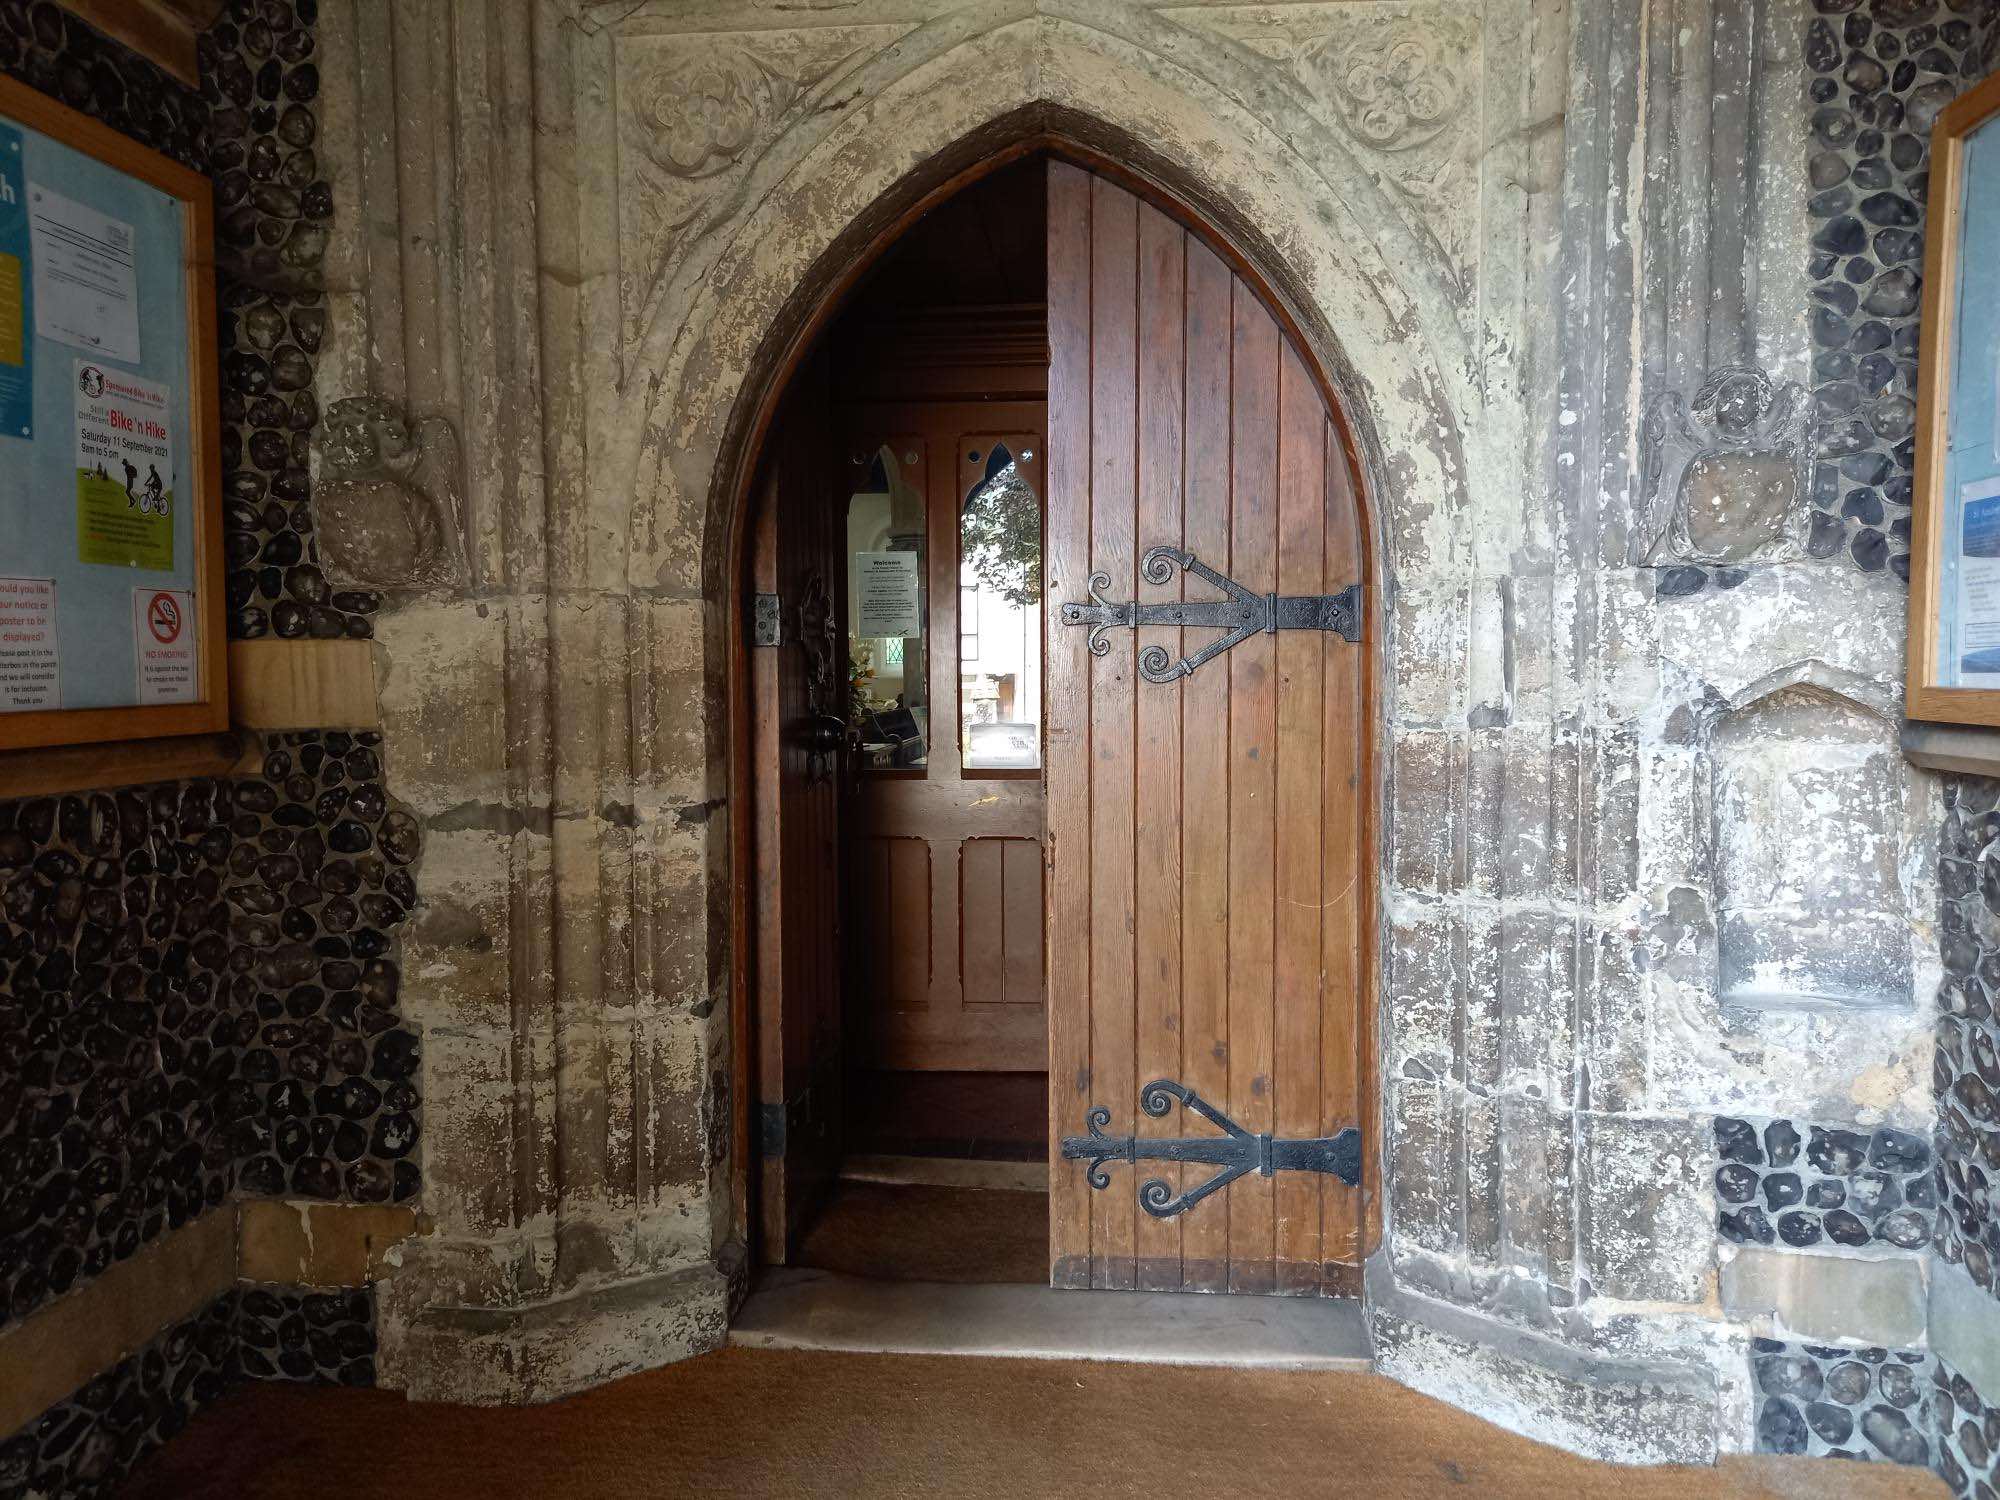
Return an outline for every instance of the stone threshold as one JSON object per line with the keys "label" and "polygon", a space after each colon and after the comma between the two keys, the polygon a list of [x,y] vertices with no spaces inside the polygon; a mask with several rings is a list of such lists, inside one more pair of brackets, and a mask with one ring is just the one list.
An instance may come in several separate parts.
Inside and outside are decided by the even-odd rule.
{"label": "stone threshold", "polygon": [[1369,1371],[1373,1360],[1360,1303],[1345,1299],[1065,1290],[1029,1285],[976,1285],[877,1281],[806,1269],[778,1268],[763,1275],[729,1331],[733,1346],[770,1349],[1111,1361],[1275,1369]]}

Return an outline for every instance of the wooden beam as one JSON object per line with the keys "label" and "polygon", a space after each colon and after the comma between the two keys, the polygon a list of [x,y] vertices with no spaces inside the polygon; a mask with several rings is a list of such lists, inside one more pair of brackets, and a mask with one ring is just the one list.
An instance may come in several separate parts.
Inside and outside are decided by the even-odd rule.
{"label": "wooden beam", "polygon": [[366,640],[265,640],[231,642],[228,648],[232,719],[241,727],[263,730],[324,729],[372,729],[380,726],[375,688],[373,644]]}
{"label": "wooden beam", "polygon": [[234,731],[217,734],[119,741],[71,746],[38,747],[0,752],[0,797],[34,796],[115,788],[161,781],[228,774],[247,758],[254,768],[262,751]]}
{"label": "wooden beam", "polygon": [[245,1281],[321,1287],[361,1287],[385,1275],[387,1251],[420,1231],[424,1223],[414,1209],[400,1205],[246,1199],[238,1203],[238,1277]]}
{"label": "wooden beam", "polygon": [[60,4],[89,25],[159,65],[178,80],[197,90],[200,84],[196,50],[196,36],[212,24],[221,11],[223,0],[59,0]]}
{"label": "wooden beam", "polygon": [[140,1348],[166,1329],[198,1314],[237,1280],[236,1214],[226,1205],[164,1235],[71,1292],[32,1313],[0,1336],[0,1432],[14,1432]]}

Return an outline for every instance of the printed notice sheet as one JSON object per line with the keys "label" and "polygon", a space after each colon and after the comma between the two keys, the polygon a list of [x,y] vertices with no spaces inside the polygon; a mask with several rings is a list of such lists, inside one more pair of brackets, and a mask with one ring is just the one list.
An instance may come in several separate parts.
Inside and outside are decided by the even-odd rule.
{"label": "printed notice sheet", "polygon": [[88,563],[166,570],[174,566],[173,457],[169,423],[170,388],[80,360],[75,362],[76,466],[76,515],[79,559]]}
{"label": "printed notice sheet", "polygon": [[0,576],[0,713],[60,708],[59,654],[55,620],[56,586],[51,579]]}
{"label": "printed notice sheet", "polygon": [[866,551],[854,553],[854,635],[874,639],[921,636],[922,627],[918,553],[910,551]]}
{"label": "printed notice sheet", "polygon": [[37,332],[41,337],[78,346],[106,359],[136,365],[141,358],[133,225],[60,195],[36,182],[28,188],[33,247],[34,300]]}
{"label": "printed notice sheet", "polygon": [[0,437],[32,438],[33,348],[27,329],[30,250],[21,131],[0,124]]}
{"label": "printed notice sheet", "polygon": [[2000,687],[2000,476],[1967,483],[1961,490],[1956,622],[1959,686],[1987,688]]}

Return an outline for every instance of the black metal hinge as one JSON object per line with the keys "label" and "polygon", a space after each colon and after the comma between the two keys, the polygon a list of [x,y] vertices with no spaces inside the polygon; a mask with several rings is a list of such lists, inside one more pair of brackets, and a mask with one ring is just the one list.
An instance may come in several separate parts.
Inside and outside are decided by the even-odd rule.
{"label": "black metal hinge", "polygon": [[1362,585],[1358,582],[1332,595],[1281,597],[1275,593],[1257,594],[1204,564],[1190,552],[1167,546],[1154,546],[1143,555],[1139,572],[1150,584],[1170,583],[1177,567],[1203,579],[1230,596],[1225,600],[1111,603],[1102,594],[1111,585],[1108,573],[1094,572],[1089,579],[1090,604],[1065,603],[1060,616],[1064,625],[1090,625],[1088,648],[1095,656],[1108,653],[1107,631],[1115,626],[1135,628],[1148,625],[1221,629],[1228,632],[1194,654],[1175,660],[1162,645],[1148,645],[1139,655],[1139,671],[1149,681],[1162,684],[1185,676],[1254,634],[1290,630],[1313,630],[1335,633],[1352,644],[1360,639]]}
{"label": "black metal hinge", "polygon": [[1111,1111],[1099,1105],[1088,1112],[1089,1136],[1065,1137],[1060,1144],[1062,1159],[1090,1161],[1086,1179],[1095,1190],[1109,1187],[1110,1176],[1103,1166],[1110,1161],[1156,1160],[1212,1164],[1224,1169],[1179,1196],[1163,1178],[1145,1180],[1139,1191],[1139,1203],[1152,1216],[1163,1219],[1178,1215],[1252,1170],[1267,1178],[1279,1171],[1307,1171],[1332,1175],[1351,1186],[1359,1183],[1361,1168],[1361,1135],[1352,1126],[1329,1138],[1289,1139],[1247,1131],[1184,1086],[1163,1078],[1148,1083],[1140,1094],[1140,1107],[1149,1117],[1163,1118],[1176,1100],[1225,1132],[1222,1137],[1178,1138],[1106,1135]]}

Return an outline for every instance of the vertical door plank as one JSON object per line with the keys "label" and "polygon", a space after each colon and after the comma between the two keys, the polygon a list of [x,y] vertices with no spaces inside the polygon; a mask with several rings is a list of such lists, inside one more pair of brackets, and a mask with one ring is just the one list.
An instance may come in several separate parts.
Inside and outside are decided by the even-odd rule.
{"label": "vertical door plank", "polygon": [[[1274,765],[1277,702],[1274,637],[1260,633],[1240,643],[1225,656],[1231,673],[1230,766],[1229,1113],[1244,1129],[1265,1133],[1274,1129],[1273,875],[1276,831]],[[1276,588],[1277,418],[1281,336],[1271,317],[1239,279],[1233,286],[1231,574],[1241,586],[1262,594]],[[1252,1174],[1231,1186],[1229,1289],[1233,1292],[1274,1291],[1275,1226],[1273,1180]]]}
{"label": "vertical door plank", "polygon": [[1090,477],[1091,177],[1069,163],[1051,162],[1048,168],[1048,309],[1051,362],[1045,475],[1044,634],[1047,788],[1045,824],[1047,969],[1050,1060],[1050,1245],[1052,1286],[1089,1286],[1092,1198],[1082,1165],[1059,1159],[1062,1136],[1082,1133],[1092,1094],[1090,1042],[1092,1005],[1089,942],[1092,906],[1089,795],[1091,752],[1090,684],[1083,632],[1061,627],[1059,602],[1083,597],[1090,570]]}
{"label": "vertical door plank", "polygon": [[[1219,1104],[1229,1098],[1229,674],[1225,661],[1213,661],[1181,684],[1182,740],[1182,973],[1183,1081],[1203,1098]],[[1226,264],[1193,238],[1185,251],[1185,328],[1184,547],[1227,574],[1230,566],[1229,510],[1232,277]],[[1183,1271],[1187,1291],[1226,1291],[1233,1188],[1210,1198],[1182,1219]],[[1194,631],[1184,646],[1199,646]]]}
{"label": "vertical door plank", "polygon": [[[1134,986],[1134,777],[1136,648],[1130,632],[1116,632],[1105,654],[1090,658],[1092,735],[1090,833],[1093,860],[1091,941],[1092,1069],[1096,1101],[1111,1106],[1115,1119],[1133,1117],[1137,1094]],[[1110,578],[1106,598],[1131,599],[1137,586],[1136,552],[1135,393],[1137,200],[1101,177],[1092,179],[1091,257],[1091,563]],[[1092,1218],[1092,1285],[1115,1290],[1135,1286],[1136,1197],[1130,1186],[1098,1199]]]}
{"label": "vertical door plank", "polygon": [[[1181,1077],[1181,826],[1180,687],[1139,682],[1137,697],[1135,786],[1136,926],[1135,934],[1136,1082]],[[1137,541],[1141,552],[1155,545],[1182,546],[1182,484],[1184,269],[1186,234],[1178,225],[1147,204],[1138,209],[1137,460]],[[1159,1220],[1141,1211],[1137,1225],[1138,1284],[1145,1290],[1178,1290],[1182,1283],[1181,1218]],[[1150,627],[1136,633],[1138,647],[1158,646],[1172,660],[1183,652],[1179,629]],[[1177,1110],[1159,1119],[1134,1111],[1141,1135],[1178,1135],[1189,1127]],[[1178,570],[1167,585],[1139,582],[1140,599],[1178,599],[1181,591]],[[1160,1177],[1178,1192],[1182,1185],[1182,1168],[1163,1163],[1142,1169],[1141,1178]]]}
{"label": "vertical door plank", "polygon": [[[1322,988],[1321,977],[1323,661],[1346,647],[1313,633],[1299,631],[1280,634],[1275,643],[1278,673],[1276,774],[1274,1079],[1277,1131],[1294,1138],[1315,1136],[1321,1117]],[[1295,350],[1285,341],[1280,366],[1278,442],[1277,588],[1284,596],[1325,593],[1324,412],[1316,387]],[[1315,1296],[1321,1287],[1321,1177],[1290,1172],[1274,1179],[1277,1292]]]}
{"label": "vertical door plank", "polygon": [[[756,987],[755,1096],[758,1106],[783,1108],[785,1098],[784,991],[785,955],[791,927],[785,922],[781,802],[783,706],[780,695],[779,657],[775,651],[749,651],[756,785],[753,825],[756,871],[754,893],[757,927],[754,975]],[[758,1202],[760,1249],[763,1259],[781,1263],[787,1258],[786,1186],[783,1157],[762,1161]],[[778,586],[777,537],[777,484],[772,480],[762,493],[752,539],[752,586],[758,592],[775,592]]]}
{"label": "vertical door plank", "polygon": [[[1361,944],[1364,888],[1361,863],[1368,853],[1362,821],[1366,743],[1365,668],[1370,635],[1364,632],[1362,647],[1327,650],[1324,659],[1324,883],[1321,898],[1321,958],[1323,989],[1321,1134],[1354,1125],[1370,1127],[1364,1073],[1362,1008],[1375,1002],[1362,992]],[[1351,474],[1339,434],[1330,421],[1322,421],[1325,483],[1325,589],[1336,590],[1361,578],[1364,564]],[[1330,1179],[1323,1184],[1323,1260],[1328,1291],[1357,1296],[1364,1245],[1362,1208],[1371,1173],[1357,1189]],[[1375,1161],[1377,1143],[1364,1137],[1363,1162]]]}
{"label": "vertical door plank", "polygon": [[990,838],[967,838],[959,847],[959,951],[962,992],[966,1005],[1001,1003],[1004,999],[1006,964],[1002,877],[1005,842]]}

